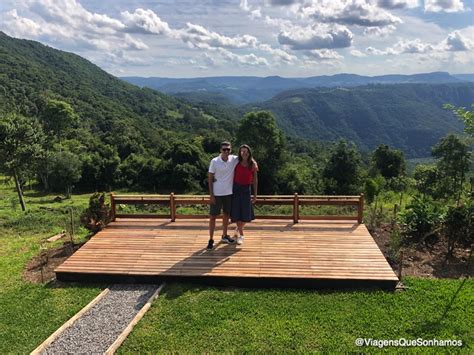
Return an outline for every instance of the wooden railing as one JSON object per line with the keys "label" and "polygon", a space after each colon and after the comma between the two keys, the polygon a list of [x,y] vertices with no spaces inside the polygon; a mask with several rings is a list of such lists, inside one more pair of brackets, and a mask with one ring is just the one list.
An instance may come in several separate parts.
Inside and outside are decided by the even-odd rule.
{"label": "wooden railing", "polygon": [[[258,196],[256,205],[285,205],[292,206],[292,215],[256,215],[256,218],[263,219],[292,219],[295,224],[300,220],[357,220],[359,224],[363,222],[364,195],[354,196],[335,196],[299,195],[296,193],[293,195],[270,195]],[[118,218],[162,218],[169,219],[173,222],[177,219],[196,219],[207,218],[207,215],[185,214],[177,214],[177,205],[210,205],[209,195],[176,195],[172,193],[169,195],[117,195],[111,194],[112,221]],[[357,215],[300,215],[300,206],[328,206],[353,206],[357,207]],[[117,205],[142,205],[146,204],[161,205],[169,207],[169,214],[129,214],[117,213]]]}

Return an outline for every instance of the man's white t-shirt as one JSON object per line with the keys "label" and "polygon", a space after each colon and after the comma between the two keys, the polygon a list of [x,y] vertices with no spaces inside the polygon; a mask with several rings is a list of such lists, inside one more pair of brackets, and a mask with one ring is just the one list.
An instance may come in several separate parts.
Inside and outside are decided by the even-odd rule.
{"label": "man's white t-shirt", "polygon": [[213,192],[215,196],[221,196],[232,195],[233,191],[233,186],[234,174],[235,168],[238,163],[238,156],[234,155],[229,155],[227,161],[222,160],[221,155],[211,160],[209,168],[209,172],[214,174]]}

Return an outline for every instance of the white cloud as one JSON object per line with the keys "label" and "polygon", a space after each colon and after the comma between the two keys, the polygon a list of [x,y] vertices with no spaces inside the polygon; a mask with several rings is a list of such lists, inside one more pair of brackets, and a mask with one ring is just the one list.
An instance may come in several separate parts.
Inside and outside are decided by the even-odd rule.
{"label": "white cloud", "polygon": [[307,51],[306,54],[308,57],[313,58],[317,60],[339,60],[344,58],[340,54],[333,50],[326,49],[322,49],[320,50],[315,50]]}
{"label": "white cloud", "polygon": [[305,17],[309,17],[326,22],[333,22],[347,25],[370,26],[381,26],[394,25],[403,21],[389,12],[377,6],[377,4],[369,0],[320,0],[310,4],[304,4],[300,6],[298,11]]}
{"label": "white cloud", "polygon": [[419,1],[417,0],[378,0],[378,5],[383,8],[391,9],[410,8],[414,8],[419,6]]}
{"label": "white cloud", "polygon": [[280,62],[292,63],[296,61],[297,57],[288,53],[288,52],[278,48],[272,48],[270,45],[266,44],[261,44],[257,47],[261,50],[270,53],[273,57],[275,59]]}
{"label": "white cloud", "polygon": [[239,55],[232,52],[226,49],[222,48],[218,48],[218,52],[220,53],[222,57],[228,61],[243,65],[247,65],[268,66],[269,64],[266,58],[256,56],[254,53],[243,55]]}
{"label": "white cloud", "polygon": [[463,32],[472,34],[474,26],[470,26],[470,27],[450,33],[446,39],[437,43],[423,43],[420,39],[410,40],[399,40],[394,46],[386,48],[385,50],[381,50],[371,47],[366,48],[366,52],[375,55],[389,55],[412,54],[428,54],[432,57],[438,55],[442,55],[443,52],[460,52],[474,50],[474,42],[467,36],[463,34]]}
{"label": "white cloud", "polygon": [[455,31],[451,33],[450,33],[444,42],[445,43],[445,47],[447,51],[467,51],[474,48],[473,42],[471,38],[467,38],[459,31]]}
{"label": "white cloud", "polygon": [[280,44],[287,45],[295,50],[330,48],[339,48],[350,47],[352,43],[353,35],[351,31],[346,26],[337,26],[329,27],[326,25],[314,25],[311,27],[306,27],[306,28],[294,26],[292,30],[288,31],[282,31],[278,36],[278,40]]}
{"label": "white cloud", "polygon": [[168,34],[172,32],[167,22],[162,21],[151,9],[146,10],[140,8],[131,13],[127,11],[121,12],[121,16],[127,26],[126,31],[131,32],[150,34]]}
{"label": "white cloud", "polygon": [[367,57],[365,56],[367,55],[362,52],[358,50],[351,50],[350,53],[353,57],[359,57],[357,58],[365,57]]}
{"label": "white cloud", "polygon": [[223,36],[216,32],[211,31],[200,25],[189,23],[187,23],[185,29],[179,30],[179,37],[185,42],[197,48],[207,48],[211,47],[220,48],[255,48],[258,42],[256,37],[249,35],[238,35],[233,37]]}
{"label": "white cloud", "polygon": [[396,30],[396,26],[392,25],[387,25],[389,26],[381,27],[368,27],[364,28],[363,34],[367,36],[386,37],[392,33]]}
{"label": "white cloud", "polygon": [[425,0],[425,5],[424,7],[425,11],[430,12],[459,12],[464,11],[464,5],[462,1],[460,0]]}

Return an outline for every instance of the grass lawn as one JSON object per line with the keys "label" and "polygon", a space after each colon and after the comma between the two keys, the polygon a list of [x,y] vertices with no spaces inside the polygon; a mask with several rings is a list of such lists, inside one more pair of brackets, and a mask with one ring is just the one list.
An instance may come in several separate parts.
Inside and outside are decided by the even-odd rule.
{"label": "grass lawn", "polygon": [[[415,338],[462,339],[465,352],[472,351],[474,322],[474,284],[472,280],[445,280],[407,279],[406,284],[410,287],[406,292],[395,293],[376,291],[332,291],[220,289],[184,284],[171,284],[166,286],[151,308],[126,341],[120,352],[184,352],[308,352],[322,350],[362,350],[353,344],[357,337],[379,339]],[[99,293],[107,285],[91,285],[69,284],[59,286],[34,284],[22,280],[22,273],[28,260],[39,253],[39,240],[65,229],[69,207],[75,209],[77,240],[85,239],[86,231],[78,226],[79,213],[86,208],[90,194],[75,195],[69,200],[58,203],[52,202],[55,195],[42,195],[32,191],[26,191],[27,213],[21,212],[12,185],[0,184],[0,353],[26,353],[32,350]]]}
{"label": "grass lawn", "polygon": [[[67,285],[63,287],[54,287],[22,281],[22,272],[28,260],[39,253],[39,242],[42,238],[50,236],[64,229],[68,216],[67,212],[69,207],[74,208],[76,217],[76,228],[79,224],[78,220],[79,212],[83,210],[87,204],[89,195],[74,196],[72,200],[59,203],[52,202],[55,195],[39,196],[33,192],[26,192],[25,197],[27,203],[28,211],[24,214],[16,202],[17,197],[11,185],[0,184],[0,353],[28,353],[41,343],[67,320],[93,299],[101,291],[101,287],[75,284]],[[87,232],[83,229],[78,229],[77,240],[83,239]]]}
{"label": "grass lawn", "polygon": [[[375,347],[359,348],[355,345],[356,338],[389,339],[434,339],[461,339],[464,345],[462,351],[471,352],[473,347],[474,313],[474,280],[445,280],[407,279],[406,284],[410,287],[406,292],[360,291],[261,290],[223,289],[202,287],[185,284],[171,284],[166,286],[151,308],[120,349],[120,353],[145,352],[167,352],[194,353],[217,352],[265,352],[272,353],[330,351],[358,351],[379,350]],[[420,351],[422,348],[411,348],[406,350]],[[425,348],[432,352],[434,348]]]}

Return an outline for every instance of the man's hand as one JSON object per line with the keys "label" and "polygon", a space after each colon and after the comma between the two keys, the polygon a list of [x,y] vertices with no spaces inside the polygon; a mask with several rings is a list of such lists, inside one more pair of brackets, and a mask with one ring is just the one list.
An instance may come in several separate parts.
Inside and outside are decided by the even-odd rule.
{"label": "man's hand", "polygon": [[214,195],[210,195],[210,202],[213,206],[216,202],[216,200]]}

